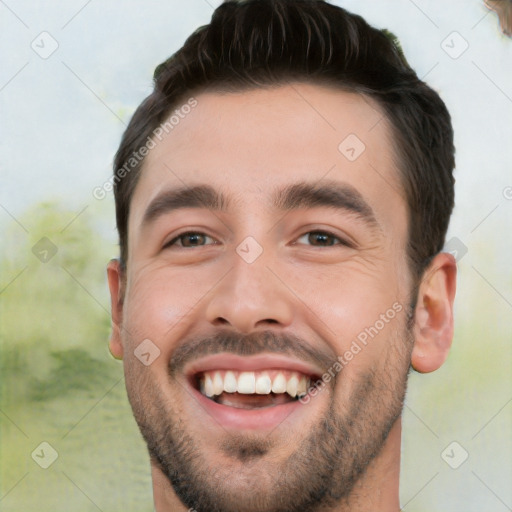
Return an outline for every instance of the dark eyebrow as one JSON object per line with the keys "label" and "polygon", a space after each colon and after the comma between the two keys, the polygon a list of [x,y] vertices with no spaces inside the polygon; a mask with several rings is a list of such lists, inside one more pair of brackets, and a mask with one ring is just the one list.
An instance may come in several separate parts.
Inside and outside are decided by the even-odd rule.
{"label": "dark eyebrow", "polygon": [[[380,227],[372,209],[362,196],[352,185],[335,182],[328,182],[321,186],[306,182],[299,182],[279,190],[273,195],[272,206],[280,211],[289,211],[304,208],[327,207],[352,213],[356,215],[368,224],[374,227]],[[189,208],[200,208],[226,212],[229,206],[229,202],[226,196],[209,185],[198,185],[163,191],[154,198],[145,211],[142,222],[143,226],[155,221],[159,217],[176,209]]]}
{"label": "dark eyebrow", "polygon": [[210,185],[199,185],[191,187],[184,187],[165,191],[155,197],[146,210],[142,221],[142,225],[149,224],[161,216],[174,210],[184,208],[204,208],[216,211],[227,211],[228,202],[224,195],[216,191]]}
{"label": "dark eyebrow", "polygon": [[302,182],[291,185],[282,190],[278,191],[274,199],[274,205],[278,210],[289,211],[304,208],[327,207],[352,213],[368,224],[374,227],[381,228],[371,207],[365,200],[358,190],[350,185],[332,181],[329,181],[320,186],[306,182]]}

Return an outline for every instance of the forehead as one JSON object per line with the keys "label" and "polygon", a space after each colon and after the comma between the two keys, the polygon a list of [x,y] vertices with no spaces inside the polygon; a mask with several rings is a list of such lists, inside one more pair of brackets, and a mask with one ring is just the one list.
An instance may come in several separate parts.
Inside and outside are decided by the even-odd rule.
{"label": "forehead", "polygon": [[317,85],[298,83],[269,88],[257,89],[233,93],[205,92],[195,96],[196,107],[181,110],[179,105],[174,108],[181,114],[174,117],[174,124],[160,140],[155,138],[155,146],[146,157],[141,176],[132,200],[131,223],[140,226],[145,207],[163,190],[170,188],[208,184],[223,192],[233,200],[229,203],[239,209],[247,209],[250,204],[269,205],[271,194],[275,189],[297,182],[309,182],[321,185],[323,180],[347,183],[356,188],[385,217],[396,215],[404,216],[405,204],[397,170],[390,129],[386,119],[378,106],[370,99],[357,94]]}

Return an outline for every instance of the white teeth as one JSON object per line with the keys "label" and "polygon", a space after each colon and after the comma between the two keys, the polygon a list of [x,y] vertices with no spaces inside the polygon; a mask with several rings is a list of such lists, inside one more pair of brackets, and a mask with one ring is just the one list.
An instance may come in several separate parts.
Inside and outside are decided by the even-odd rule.
{"label": "white teeth", "polygon": [[277,393],[282,393],[286,392],[286,379],[282,373],[278,373],[276,377],[274,379],[272,385],[272,392]]}
{"label": "white teeth", "polygon": [[211,375],[206,374],[205,376],[204,387],[205,393],[207,397],[211,397],[214,395],[213,384],[212,380],[210,376]]}
{"label": "white teeth", "polygon": [[224,386],[223,388],[225,392],[232,393],[236,392],[238,388],[237,380],[235,374],[231,371],[227,371],[224,378]]}
{"label": "white teeth", "polygon": [[306,394],[311,380],[306,376],[298,372],[285,370],[279,371],[274,370],[251,372],[252,371],[241,372],[229,370],[216,370],[204,372],[199,380],[199,388],[202,394],[210,398],[225,393],[234,393],[267,395],[271,393],[280,394],[287,393],[292,397],[300,397]]}
{"label": "white teeth", "polygon": [[224,388],[224,382],[220,373],[219,372],[215,372],[213,379],[213,391],[214,395],[219,395],[223,392]]}
{"label": "white teeth", "polygon": [[287,385],[286,390],[289,395],[293,397],[295,397],[297,394],[298,382],[298,378],[294,375],[287,381]]}
{"label": "white teeth", "polygon": [[255,390],[257,394],[269,394],[271,391],[272,386],[272,382],[268,374],[260,374],[256,380],[255,386]]}
{"label": "white teeth", "polygon": [[255,393],[255,374],[252,372],[243,372],[239,374],[238,383],[238,392],[242,394],[251,394]]}

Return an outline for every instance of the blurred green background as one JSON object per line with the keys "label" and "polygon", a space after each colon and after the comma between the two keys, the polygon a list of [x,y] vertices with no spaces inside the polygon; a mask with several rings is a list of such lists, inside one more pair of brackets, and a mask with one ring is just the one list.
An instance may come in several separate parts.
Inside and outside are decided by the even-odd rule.
{"label": "blurred green background", "polygon": [[[1,433],[1,495],[0,510],[18,511],[97,510],[152,510],[148,460],[126,398],[121,363],[113,359],[107,347],[110,323],[104,264],[110,257],[110,244],[99,236],[86,213],[79,216],[55,203],[41,203],[18,220],[30,228],[30,234],[20,237],[18,222],[10,226],[9,239],[16,241],[2,258],[2,276],[18,276],[1,294],[1,342],[0,373],[2,377],[0,421]],[[42,441],[48,442],[58,453],[57,461],[46,471],[37,466],[31,454]],[[43,236],[56,245],[56,254],[33,254],[32,248]]]}
{"label": "blurred green background", "polygon": [[[118,254],[112,195],[98,201],[91,192],[109,178],[112,158],[126,124],[138,103],[149,93],[153,68],[181,45],[187,35],[210,18],[214,3],[201,0],[138,3],[50,2],[44,6],[21,0],[0,6],[1,61],[0,80],[0,230],[0,510],[8,512],[128,511],[141,512],[153,510],[149,460],[126,398],[121,363],[112,358],[107,349],[110,310],[105,269],[107,261]],[[404,414],[403,459],[400,492],[404,512],[504,512],[512,508],[512,275],[510,266],[512,209],[511,128],[509,120],[512,113],[511,41],[500,35],[496,18],[478,1],[431,2],[350,0],[335,2],[398,34],[408,60],[422,77],[439,90],[453,116],[457,148],[457,204],[448,238],[468,252],[460,260],[455,339],[449,359],[441,369],[429,375],[412,374]],[[43,59],[29,45],[45,29],[60,45],[52,56]],[[441,44],[455,31],[468,42],[468,49],[456,59],[444,52]],[[47,470],[39,466],[42,441],[48,443],[59,457]]]}

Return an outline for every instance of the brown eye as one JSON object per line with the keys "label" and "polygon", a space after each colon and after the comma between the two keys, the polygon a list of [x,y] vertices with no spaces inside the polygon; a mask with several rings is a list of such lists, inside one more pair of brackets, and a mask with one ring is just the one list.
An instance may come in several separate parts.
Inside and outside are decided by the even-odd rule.
{"label": "brown eye", "polygon": [[332,234],[324,231],[312,231],[303,235],[299,238],[299,242],[305,243],[316,247],[328,247],[336,245],[348,245],[346,242]]}
{"label": "brown eye", "polygon": [[208,239],[212,241],[212,238],[202,233],[196,232],[187,232],[189,233],[184,233],[178,236],[165,245],[165,247],[176,246],[186,248],[198,247],[206,245],[210,245],[206,243]]}

